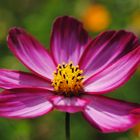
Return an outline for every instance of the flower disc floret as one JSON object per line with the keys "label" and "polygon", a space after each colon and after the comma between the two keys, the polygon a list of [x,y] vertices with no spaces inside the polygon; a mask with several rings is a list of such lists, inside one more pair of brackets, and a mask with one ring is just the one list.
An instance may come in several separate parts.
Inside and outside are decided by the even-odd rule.
{"label": "flower disc floret", "polygon": [[83,87],[82,80],[85,78],[82,75],[83,71],[79,69],[79,66],[74,66],[72,62],[71,62],[67,64],[63,63],[61,66],[60,63],[57,67],[57,69],[54,73],[54,78],[52,82],[53,87],[56,92],[61,93],[67,96],[72,95],[80,95],[78,94],[82,91]]}

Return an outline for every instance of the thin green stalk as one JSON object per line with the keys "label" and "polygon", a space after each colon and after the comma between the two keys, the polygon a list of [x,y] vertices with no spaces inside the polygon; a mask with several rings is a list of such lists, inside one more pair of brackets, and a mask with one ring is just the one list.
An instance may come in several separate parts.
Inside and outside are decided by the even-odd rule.
{"label": "thin green stalk", "polygon": [[66,140],[70,140],[70,114],[66,112],[65,117],[65,128]]}

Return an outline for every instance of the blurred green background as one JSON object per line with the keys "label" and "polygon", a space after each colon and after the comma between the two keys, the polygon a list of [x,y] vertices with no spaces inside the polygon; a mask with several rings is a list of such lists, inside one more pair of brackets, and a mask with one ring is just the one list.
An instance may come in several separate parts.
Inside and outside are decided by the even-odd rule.
{"label": "blurred green background", "polygon": [[[15,69],[27,71],[27,69],[20,63],[17,60],[8,49],[6,42],[6,37],[8,33],[9,28],[16,26],[22,27],[35,36],[39,40],[47,47],[49,48],[49,44],[50,34],[51,29],[53,20],[58,16],[68,15],[73,16],[82,21],[85,27],[93,37],[102,31],[109,29],[126,29],[133,32],[139,36],[140,34],[140,0],[0,0],[0,67],[2,68]],[[13,120],[2,118],[0,118],[0,140],[65,140],[64,125],[64,119],[65,114],[61,112],[55,111],[49,114],[36,119],[18,120]],[[140,140],[140,125],[124,133],[120,133],[104,134],[100,133],[95,129],[91,127],[89,123],[86,122],[79,112],[71,115],[71,135],[72,140],[113,140]],[[109,96],[135,102],[140,103],[140,70],[138,70],[132,79],[124,86],[114,92],[109,94]]]}

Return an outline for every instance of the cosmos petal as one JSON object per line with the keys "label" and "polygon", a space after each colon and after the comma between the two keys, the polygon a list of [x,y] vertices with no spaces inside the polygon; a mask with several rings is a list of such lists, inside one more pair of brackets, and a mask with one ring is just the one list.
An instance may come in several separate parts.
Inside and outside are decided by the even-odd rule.
{"label": "cosmos petal", "polygon": [[87,32],[83,29],[83,25],[78,21],[72,17],[64,16],[65,17],[61,17],[57,18],[55,22],[54,23],[51,38],[51,47],[52,55],[53,55],[55,60],[58,65],[58,63],[60,64],[64,62],[67,63],[70,61],[72,61],[74,65],[77,65],[80,58],[83,52],[84,51],[89,40],[89,38]]}
{"label": "cosmos petal", "polygon": [[86,77],[87,80],[89,77],[94,75],[108,66],[115,62],[128,53],[136,47],[138,43],[138,39],[133,33],[122,30],[118,31],[108,31],[104,32],[99,35],[92,41],[83,54],[83,57],[81,57],[80,64],[79,64],[81,69],[84,70],[84,74]]}
{"label": "cosmos petal", "polygon": [[55,69],[55,65],[50,55],[40,43],[34,38],[23,30],[24,29],[18,28],[13,28],[9,31],[9,35],[7,41],[8,41],[8,45],[10,49],[20,61],[32,71],[39,75],[40,76],[46,79],[52,79],[53,77],[53,75],[52,74]]}
{"label": "cosmos petal", "polygon": [[140,105],[119,100],[113,99],[106,97],[98,95],[94,95],[92,96],[86,96],[85,98],[90,100],[89,104],[87,104],[83,113],[84,116],[91,125],[95,127],[100,131],[105,133],[116,132],[122,132],[127,130],[137,124],[140,120],[140,112],[136,114],[131,112],[137,108],[140,108]]}
{"label": "cosmos petal", "polygon": [[139,115],[140,113],[140,108],[136,109],[135,109],[131,112],[137,114]]}
{"label": "cosmos petal", "polygon": [[53,90],[52,85],[51,87],[51,83],[41,78],[36,76],[36,75],[30,73],[18,71],[4,69],[0,69],[0,88],[6,89],[21,88],[41,88],[46,89]]}
{"label": "cosmos petal", "polygon": [[76,112],[82,111],[87,102],[85,99],[81,99],[80,97],[69,97],[59,96],[55,96],[52,101],[53,101],[54,107],[56,109],[63,112],[75,113]]}
{"label": "cosmos petal", "polygon": [[84,88],[86,92],[90,92],[90,94],[100,94],[109,92],[121,86],[129,80],[134,73],[140,62],[140,46],[138,47],[120,59],[116,62],[106,68],[100,72],[86,80],[84,83]]}
{"label": "cosmos petal", "polygon": [[1,93],[0,94],[0,117],[13,118],[32,118],[47,114],[48,113],[53,109],[53,105],[52,104],[49,100],[50,98],[50,94],[52,94],[48,91],[34,90],[29,90],[25,89],[23,90],[8,90]]}

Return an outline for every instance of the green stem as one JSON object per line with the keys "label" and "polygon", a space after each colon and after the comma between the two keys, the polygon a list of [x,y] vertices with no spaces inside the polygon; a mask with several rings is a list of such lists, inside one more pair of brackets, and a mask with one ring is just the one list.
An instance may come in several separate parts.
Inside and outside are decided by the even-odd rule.
{"label": "green stem", "polygon": [[66,136],[66,140],[70,140],[70,114],[66,112],[65,119],[65,130]]}

